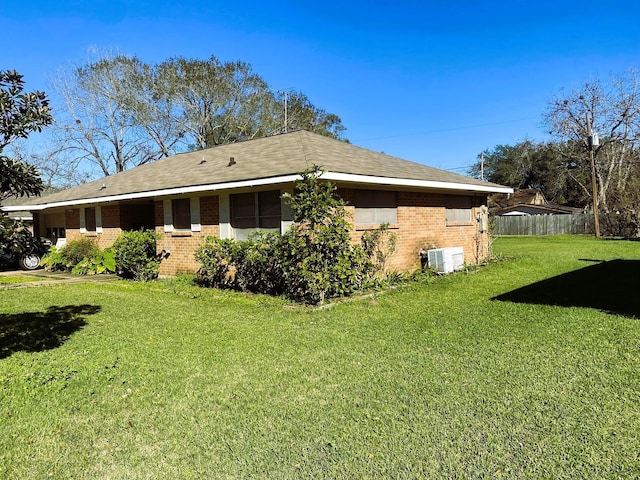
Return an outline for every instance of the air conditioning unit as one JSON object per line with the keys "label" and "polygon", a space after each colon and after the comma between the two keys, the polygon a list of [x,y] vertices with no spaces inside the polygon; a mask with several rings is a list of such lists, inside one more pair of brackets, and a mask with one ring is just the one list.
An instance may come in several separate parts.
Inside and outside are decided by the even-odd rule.
{"label": "air conditioning unit", "polygon": [[451,247],[447,248],[432,249],[427,251],[428,259],[428,267],[439,273],[449,273],[463,269],[464,265],[464,258],[463,247]]}

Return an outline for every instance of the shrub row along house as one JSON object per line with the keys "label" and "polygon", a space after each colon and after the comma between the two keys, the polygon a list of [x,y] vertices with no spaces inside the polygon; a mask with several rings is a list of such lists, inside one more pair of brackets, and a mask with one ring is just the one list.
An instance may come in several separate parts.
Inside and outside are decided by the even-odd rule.
{"label": "shrub row along house", "polygon": [[486,257],[489,243],[486,202],[488,193],[510,193],[512,189],[400,159],[305,131],[297,131],[173,156],[67,190],[2,208],[6,211],[29,211],[33,213],[35,234],[59,241],[93,237],[101,248],[109,247],[123,230],[153,229],[161,235],[157,248],[168,254],[161,264],[160,274],[164,276],[195,272],[198,267],[193,254],[207,236],[242,240],[255,230],[284,231],[292,224],[292,215],[280,195],[293,191],[300,172],[318,165],[324,172],[321,177],[337,185],[337,192],[347,203],[351,219],[353,240],[357,242],[364,231],[387,224],[396,237],[396,251],[390,261],[390,267],[401,270],[411,270],[420,266],[419,250],[432,248],[463,247],[466,263],[474,263]]}

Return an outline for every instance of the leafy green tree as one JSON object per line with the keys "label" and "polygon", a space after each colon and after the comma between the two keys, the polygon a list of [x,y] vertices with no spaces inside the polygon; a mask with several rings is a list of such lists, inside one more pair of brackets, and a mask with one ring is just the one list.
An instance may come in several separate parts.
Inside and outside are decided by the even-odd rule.
{"label": "leafy green tree", "polygon": [[582,164],[577,164],[575,155],[567,155],[571,150],[569,146],[555,143],[536,143],[526,140],[515,145],[498,145],[491,150],[485,150],[482,155],[469,171],[470,175],[480,179],[480,171],[484,170],[484,178],[489,181],[519,189],[535,188],[540,190],[549,202],[580,207],[584,207],[589,201],[589,192],[586,187],[589,178]]}
{"label": "leafy green tree", "polygon": [[281,262],[287,288],[287,295],[297,300],[309,303],[320,303],[326,298],[352,294],[363,287],[373,269],[373,264],[360,245],[352,245],[350,234],[350,226],[344,200],[335,194],[336,186],[321,179],[322,171],[317,165],[301,173],[294,195],[283,195],[292,210],[295,223],[284,235],[280,248]]}
{"label": "leafy green tree", "polygon": [[23,76],[15,71],[0,71],[0,201],[13,196],[27,196],[38,195],[43,190],[44,186],[35,167],[19,160],[4,155],[4,149],[17,139],[26,138],[33,132],[38,132],[53,121],[50,111],[49,102],[45,94],[39,91],[29,92],[24,92],[24,85]]}

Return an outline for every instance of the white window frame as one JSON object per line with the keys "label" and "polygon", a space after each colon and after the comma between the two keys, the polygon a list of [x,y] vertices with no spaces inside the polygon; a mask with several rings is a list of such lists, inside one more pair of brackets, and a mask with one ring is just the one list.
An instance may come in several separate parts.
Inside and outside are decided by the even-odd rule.
{"label": "white window frame", "polygon": [[[239,241],[246,240],[251,233],[259,231],[270,232],[278,232],[282,233],[284,225],[288,225],[289,219],[287,218],[293,215],[289,212],[284,212],[282,199],[279,197],[280,211],[280,220],[278,228],[262,228],[258,227],[244,228],[232,228],[232,238]],[[252,194],[254,198],[255,217],[257,221],[261,218],[259,214],[260,205],[259,204],[259,194],[262,193],[273,192],[277,191],[280,197],[282,193],[281,190],[267,190],[263,191],[256,191],[240,193],[240,195],[245,194]],[[233,203],[231,197],[229,200],[229,219],[231,225],[233,218],[233,214],[231,206]],[[285,219],[285,215],[289,216]]]}
{"label": "white window frame", "polygon": [[163,199],[163,205],[164,231],[166,233],[191,231],[192,232],[200,232],[202,229],[200,215],[200,197],[193,197],[189,199],[190,201],[190,212],[191,224],[189,230],[184,230],[176,229],[173,224],[173,199]]}
{"label": "white window frame", "polygon": [[[94,207],[80,207],[80,234],[89,234],[93,233],[98,234],[103,234],[102,221],[101,208],[99,205]],[[95,217],[96,231],[88,231],[86,227],[86,208],[95,208]]]}

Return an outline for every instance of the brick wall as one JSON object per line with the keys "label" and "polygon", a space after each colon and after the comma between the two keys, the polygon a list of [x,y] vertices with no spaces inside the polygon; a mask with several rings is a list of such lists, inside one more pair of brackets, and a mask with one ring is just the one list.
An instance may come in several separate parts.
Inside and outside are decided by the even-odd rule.
{"label": "brick wall", "polygon": [[98,246],[102,249],[111,246],[122,232],[120,214],[122,209],[126,211],[127,206],[123,206],[121,210],[121,204],[112,204],[101,207],[102,223],[102,233],[96,235]]}
{"label": "brick wall", "polygon": [[[459,203],[450,201],[452,196],[440,193],[408,192],[397,192],[397,223],[389,229],[396,237],[396,250],[389,262],[389,267],[398,270],[413,270],[420,267],[419,251],[422,249],[463,246],[466,263],[475,263],[487,256],[489,241],[488,233],[480,233],[479,224],[476,219],[478,214],[487,215],[480,207],[486,203],[486,197],[482,196],[475,197],[469,196],[464,199],[467,205],[471,202],[472,214],[469,222],[446,224],[446,205]],[[165,251],[171,254],[161,262],[160,275],[165,276],[173,276],[182,273],[193,273],[200,267],[194,258],[194,251],[203,243],[206,236],[219,236],[219,196],[200,197],[201,232],[164,232],[164,214],[162,201],[154,201],[154,227],[161,237],[158,243],[158,251]],[[122,230],[119,226],[127,222],[125,215],[126,206],[120,208],[117,204],[102,207],[103,233],[98,235],[97,239],[101,248],[111,245]],[[79,209],[66,211],[66,226],[68,241],[79,237]],[[353,190],[342,188],[337,193],[348,202],[353,203]],[[365,229],[354,226],[352,230],[352,240],[358,243]],[[347,211],[353,216],[355,206],[347,204]]]}
{"label": "brick wall", "polygon": [[[397,192],[397,223],[390,226],[389,232],[396,236],[396,249],[389,261],[389,268],[400,270],[414,270],[420,267],[419,250],[424,249],[463,246],[466,263],[476,263],[487,256],[489,238],[487,233],[480,233],[478,223],[476,219],[481,210],[484,198],[469,197],[472,207],[472,214],[469,222],[451,224],[447,224],[445,219],[447,195],[435,193],[409,192]],[[354,226],[351,237],[355,241],[359,241],[366,228]],[[345,200],[351,198],[352,194],[347,190],[342,190]],[[356,208],[352,206],[348,206],[347,209],[352,216]]]}
{"label": "brick wall", "polygon": [[195,250],[204,243],[205,237],[210,236],[219,237],[219,201],[217,196],[200,197],[201,232],[164,232],[164,213],[162,200],[155,202],[155,211],[156,231],[161,237],[157,245],[158,251],[169,252],[169,256],[162,260],[160,270],[160,276],[173,276],[183,273],[195,273],[199,266],[194,257]]}

